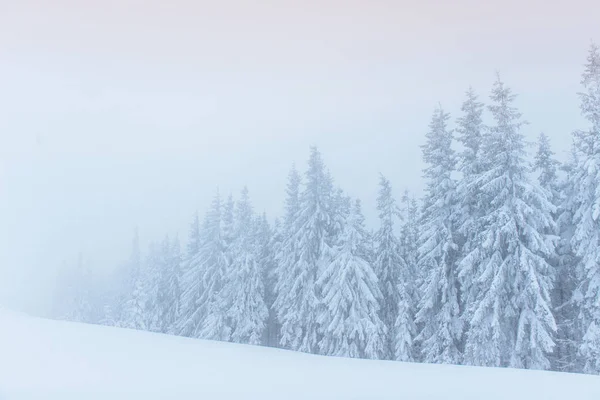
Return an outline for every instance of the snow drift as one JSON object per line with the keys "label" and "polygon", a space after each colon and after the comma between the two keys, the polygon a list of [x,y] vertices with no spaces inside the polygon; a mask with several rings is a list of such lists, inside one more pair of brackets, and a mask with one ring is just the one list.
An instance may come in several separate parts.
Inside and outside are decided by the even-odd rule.
{"label": "snow drift", "polygon": [[325,357],[274,349],[190,339],[130,330],[41,319],[0,310],[0,400],[40,399],[129,399],[202,399],[321,400],[344,399],[348,400],[413,399],[507,400],[600,399],[600,377],[583,375],[536,371],[418,364]]}

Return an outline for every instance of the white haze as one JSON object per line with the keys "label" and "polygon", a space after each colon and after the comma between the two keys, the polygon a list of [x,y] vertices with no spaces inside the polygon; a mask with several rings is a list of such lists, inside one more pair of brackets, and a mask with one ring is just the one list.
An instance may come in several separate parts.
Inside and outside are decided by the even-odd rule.
{"label": "white haze", "polygon": [[203,212],[218,186],[222,194],[236,193],[247,184],[256,209],[274,216],[280,214],[287,172],[294,161],[303,169],[310,145],[318,145],[338,185],[363,200],[366,217],[373,223],[378,172],[390,177],[397,197],[406,188],[418,194],[421,188],[420,147],[432,111],[439,102],[456,117],[466,89],[470,84],[486,99],[497,69],[519,96],[518,105],[531,124],[525,128],[530,137],[546,131],[560,156],[569,149],[571,131],[582,126],[577,99],[580,71],[591,39],[600,39],[600,4],[590,1],[528,2],[524,10],[517,1],[494,2],[488,7],[469,0],[454,1],[452,10],[441,2],[328,2],[304,2],[288,9],[274,3],[224,2],[222,6],[200,2],[119,1],[58,2],[0,0],[0,303],[38,313],[47,313],[56,272],[63,262],[72,264],[80,251],[94,270],[110,270],[126,256],[135,225],[139,227],[143,245],[168,233],[186,237],[189,220],[196,210]]}

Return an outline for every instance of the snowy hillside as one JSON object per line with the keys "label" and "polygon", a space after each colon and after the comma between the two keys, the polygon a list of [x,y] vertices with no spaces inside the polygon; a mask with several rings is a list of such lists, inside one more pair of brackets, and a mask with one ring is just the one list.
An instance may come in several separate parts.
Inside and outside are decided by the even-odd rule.
{"label": "snowy hillside", "polygon": [[128,399],[260,399],[264,400],[297,399],[323,400],[342,399],[479,399],[528,399],[576,399],[600,399],[600,377],[559,373],[518,370],[429,365],[323,357],[266,348],[196,340],[121,329],[40,319],[0,310],[0,399],[5,400],[30,399]]}

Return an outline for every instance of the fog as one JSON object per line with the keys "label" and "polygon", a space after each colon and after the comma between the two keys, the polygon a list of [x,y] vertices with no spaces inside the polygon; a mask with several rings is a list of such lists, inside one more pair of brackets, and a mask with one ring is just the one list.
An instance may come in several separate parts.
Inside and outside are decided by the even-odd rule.
{"label": "fog", "polygon": [[142,246],[169,233],[185,238],[193,212],[205,210],[216,190],[235,195],[247,184],[256,209],[275,217],[281,213],[287,172],[293,162],[303,169],[310,145],[318,145],[338,185],[363,201],[368,222],[375,223],[374,206],[379,172],[390,178],[397,196],[406,188],[418,194],[422,188],[420,149],[433,108],[439,103],[456,118],[466,89],[472,85],[485,101],[497,70],[518,95],[518,106],[530,123],[525,129],[531,140],[541,131],[548,133],[560,158],[570,148],[570,131],[583,126],[578,107],[579,76],[591,39],[600,40],[600,3],[593,1],[386,1],[132,1],[20,1],[0,0],[0,304],[41,314],[48,313],[56,271],[63,263],[72,264],[80,251],[86,263],[98,271],[111,269],[126,257],[134,227],[139,226]]}

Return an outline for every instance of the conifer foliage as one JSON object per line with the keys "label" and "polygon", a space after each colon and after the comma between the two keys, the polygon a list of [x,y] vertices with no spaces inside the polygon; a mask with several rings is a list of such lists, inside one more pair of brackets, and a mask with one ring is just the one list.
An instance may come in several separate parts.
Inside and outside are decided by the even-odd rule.
{"label": "conifer foliage", "polygon": [[216,194],[203,217],[193,216],[186,243],[181,247],[176,235],[149,245],[143,255],[136,229],[129,259],[107,276],[96,275],[80,257],[74,268],[66,268],[57,283],[56,317],[184,336],[282,348],[331,356],[554,370],[600,374],[600,88],[600,49],[592,44],[584,69],[579,104],[588,127],[574,132],[570,158],[563,163],[556,160],[548,136],[540,133],[536,149],[528,151],[526,124],[515,105],[517,98],[498,76],[486,106],[470,88],[455,123],[441,107],[435,108],[422,148],[425,190],[420,200],[406,193],[396,202],[390,181],[381,174],[375,205],[377,221],[365,221],[361,203],[336,186],[319,150],[312,146],[304,174],[293,165],[284,191],[285,201],[281,218],[270,220],[266,213],[255,213],[247,187],[236,197]]}

